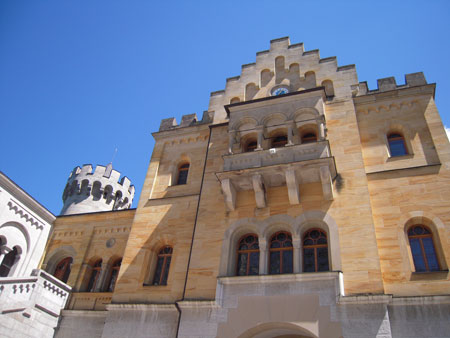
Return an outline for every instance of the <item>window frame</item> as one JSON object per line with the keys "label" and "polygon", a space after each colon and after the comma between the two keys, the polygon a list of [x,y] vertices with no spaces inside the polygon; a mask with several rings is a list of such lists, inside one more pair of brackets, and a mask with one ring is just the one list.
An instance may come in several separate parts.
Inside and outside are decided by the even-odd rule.
{"label": "window frame", "polygon": [[[90,270],[89,279],[87,280],[86,291],[87,292],[97,292],[96,289],[98,289],[98,285],[100,274],[101,276],[103,260],[101,259],[97,259],[99,260],[94,261],[93,265],[92,265]],[[92,286],[91,284],[92,281]]]}
{"label": "window frame", "polygon": [[[113,292],[116,284],[122,261],[122,258],[117,258],[119,259],[114,260],[109,272],[107,283],[105,283],[105,292]],[[111,287],[112,282],[114,282],[112,288]],[[113,277],[115,277],[114,281]]]}
{"label": "window frame", "polygon": [[[188,162],[184,162],[186,163],[183,163],[178,166],[176,184],[174,185],[185,185],[188,183],[188,179],[190,167],[190,163]],[[182,178],[182,173],[186,176]]]}
{"label": "window frame", "polygon": [[[404,134],[400,132],[393,131],[388,133],[387,132],[386,139],[389,153],[389,157],[394,158],[403,156],[410,155],[410,153],[408,149]],[[403,148],[404,152],[403,154],[396,154],[394,155],[392,151],[392,147],[391,142],[395,142],[398,141],[402,141]]]}
{"label": "window frame", "polygon": [[[427,226],[423,224],[413,224],[407,228],[406,232],[409,246],[412,258],[415,273],[430,273],[440,271],[442,271],[442,266],[439,258],[439,254],[435,243],[433,231]],[[418,271],[416,262],[414,256],[413,248],[411,244],[411,239],[418,239],[420,244],[420,251],[425,267],[425,271]],[[436,261],[435,263],[439,269],[435,270],[430,270],[429,265],[431,258],[429,260],[426,254],[426,251],[423,242],[423,238],[430,238],[432,247]],[[428,233],[418,235],[410,234],[413,229],[419,227],[423,227]]]}
{"label": "window frame", "polygon": [[[254,275],[258,275],[260,274],[259,263],[260,256],[261,254],[259,244],[259,238],[257,234],[253,233],[248,233],[242,236],[241,236],[239,240],[237,241],[236,254],[235,276],[251,276],[254,274],[250,275],[249,273],[250,269],[250,257],[251,253],[258,253],[258,272]],[[259,247],[256,249],[245,249],[241,250],[239,249],[241,244],[246,238],[250,237],[251,236],[252,236],[256,238],[256,243]],[[247,259],[246,274],[244,275],[239,275],[239,255],[242,254],[247,254]]]}
{"label": "window frame", "polygon": [[[151,285],[156,286],[164,286],[168,285],[169,274],[170,270],[170,266],[172,263],[173,251],[173,247],[169,245],[164,246],[158,250],[158,254],[156,256],[156,261],[155,268],[153,274],[152,281]],[[158,258],[163,257],[162,265],[159,280],[158,282],[155,281],[157,277],[158,265],[160,261]],[[170,258],[170,261],[166,272],[166,266],[167,258]],[[166,253],[162,252],[166,249],[170,249],[170,253]]]}
{"label": "window frame", "polygon": [[[271,235],[269,242],[268,257],[268,274],[271,275],[285,274],[290,273],[294,273],[294,251],[292,235],[290,232],[286,231],[278,231]],[[274,238],[280,234],[284,234],[288,237],[285,241],[289,239],[290,239],[291,243],[291,247],[283,247],[281,244],[279,248],[272,248],[272,243],[274,240]],[[277,273],[271,272],[271,253],[273,252],[280,252],[279,259],[280,257],[280,262],[279,271],[281,272]],[[283,260],[283,256],[282,252],[285,251],[290,251],[292,256],[292,268],[291,266],[292,272],[285,272],[284,269]]]}
{"label": "window frame", "polygon": [[[302,240],[302,257],[303,261],[302,272],[305,273],[323,272],[318,270],[318,258],[317,249],[323,248],[327,248],[327,258],[328,270],[323,271],[330,271],[330,263],[329,251],[330,253],[329,247],[329,243],[328,236],[327,232],[320,228],[310,228],[303,233]],[[326,244],[316,244],[306,245],[304,244],[307,236],[314,231],[318,231],[321,235],[325,237],[326,240]],[[305,249],[314,249],[314,271],[305,271],[306,264],[305,263]],[[313,241],[317,241],[315,239],[311,238]]]}
{"label": "window frame", "polygon": [[[71,255],[60,260],[59,261],[56,265],[54,271],[52,275],[64,283],[68,283],[67,282],[70,276],[71,270],[71,266],[73,263],[73,257],[72,259]],[[62,273],[59,273],[58,269],[61,265],[63,266]],[[61,274],[61,278],[57,276],[57,274]]]}

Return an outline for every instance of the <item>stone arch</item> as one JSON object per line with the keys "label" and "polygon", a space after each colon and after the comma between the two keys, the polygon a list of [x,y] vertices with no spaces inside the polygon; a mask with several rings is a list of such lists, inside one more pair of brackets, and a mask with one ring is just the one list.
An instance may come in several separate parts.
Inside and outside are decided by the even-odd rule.
{"label": "stone arch", "polygon": [[230,104],[239,103],[241,101],[239,97],[234,97],[230,100]]}
{"label": "stone arch", "polygon": [[314,71],[309,71],[304,74],[305,79],[304,83],[305,89],[315,88],[317,86],[316,81],[316,75]]}
{"label": "stone arch", "polygon": [[188,176],[186,180],[188,179],[190,171],[191,171],[191,159],[189,155],[185,153],[183,153],[170,165],[170,169],[171,175],[169,185],[172,186],[178,185],[178,180],[180,169],[182,166],[189,165],[187,172]]}
{"label": "stone arch", "polygon": [[263,121],[262,119],[262,124],[266,127],[270,127],[277,126],[283,124],[284,124],[287,119],[287,116],[283,113],[279,112],[277,113],[273,113],[264,117]]}
{"label": "stone arch", "polygon": [[411,155],[414,154],[411,141],[412,137],[411,132],[409,128],[403,124],[398,123],[394,121],[395,122],[389,122],[387,121],[385,125],[384,133],[382,136],[385,144],[388,157],[392,156],[391,155],[390,147],[389,146],[388,135],[396,133],[402,135],[406,149],[407,154]]}
{"label": "stone arch", "polygon": [[258,237],[260,247],[262,242],[264,242],[263,237],[260,225],[253,219],[249,218],[245,218],[239,220],[234,223],[225,231],[224,236],[222,243],[222,251],[220,263],[219,268],[219,276],[232,276],[235,274],[236,262],[236,255],[237,241],[244,235],[248,233],[255,233]]}
{"label": "stone arch", "polygon": [[296,122],[300,122],[312,120],[317,119],[320,115],[320,114],[316,109],[311,107],[312,108],[302,108],[298,110],[293,114],[293,118],[292,119]]}
{"label": "stone arch", "polygon": [[258,125],[258,121],[255,119],[251,117],[244,117],[234,123],[231,129],[232,130],[243,132],[249,130],[249,129],[253,129]]}
{"label": "stone arch", "polygon": [[12,249],[15,245],[21,247],[23,251],[22,254],[22,260],[30,249],[31,241],[30,235],[26,227],[20,223],[14,222],[7,222],[0,226],[0,236],[4,237],[6,241],[8,249]]}
{"label": "stone arch", "polygon": [[100,181],[95,181],[93,184],[92,189],[93,201],[100,200],[101,196],[101,188],[102,186]]}
{"label": "stone arch", "polygon": [[326,96],[329,97],[334,97],[335,94],[334,89],[333,83],[332,81],[327,79],[327,80],[322,81],[321,86],[323,86],[325,91]]}
{"label": "stone arch", "polygon": [[300,338],[319,337],[313,333],[309,330],[298,325],[294,323],[278,322],[270,322],[268,323],[263,323],[259,324],[254,327],[249,329],[237,337],[240,338],[269,338],[273,337],[286,338]]}
{"label": "stone arch", "polygon": [[166,246],[170,246],[173,250],[172,259],[171,265],[173,266],[174,258],[176,254],[176,237],[171,234],[165,233],[164,234],[160,234],[151,239],[145,249],[145,256],[144,263],[147,267],[143,269],[143,275],[141,275],[142,280],[144,285],[152,285],[154,275],[157,263],[157,257],[160,249]]}
{"label": "stone arch", "polygon": [[298,223],[297,232],[298,230],[297,236],[301,239],[304,233],[308,230],[315,227],[323,230],[327,233],[328,245],[329,265],[331,271],[342,271],[340,248],[339,233],[337,224],[329,214],[319,210],[303,212],[304,213],[296,218],[296,222]]}
{"label": "stone arch", "polygon": [[431,231],[436,253],[441,270],[447,270],[450,257],[446,257],[445,254],[444,247],[448,247],[450,244],[444,223],[437,217],[431,213],[422,211],[413,211],[406,214],[400,221],[398,228],[399,229],[398,236],[401,253],[404,260],[409,263],[409,272],[415,272],[415,266],[410,246],[407,230],[412,226],[421,224],[427,226]]}
{"label": "stone arch", "polygon": [[[55,275],[55,270],[59,262],[66,258],[71,257],[72,261],[71,265],[73,265],[75,258],[77,255],[76,250],[72,246],[67,245],[56,248],[50,254],[46,255],[45,259],[42,265],[42,268],[51,275]],[[68,277],[70,279],[70,273]]]}
{"label": "stone arch", "polygon": [[89,195],[89,191],[88,188],[89,184],[89,180],[88,179],[84,179],[83,181],[82,179],[80,191],[79,193],[85,195]]}

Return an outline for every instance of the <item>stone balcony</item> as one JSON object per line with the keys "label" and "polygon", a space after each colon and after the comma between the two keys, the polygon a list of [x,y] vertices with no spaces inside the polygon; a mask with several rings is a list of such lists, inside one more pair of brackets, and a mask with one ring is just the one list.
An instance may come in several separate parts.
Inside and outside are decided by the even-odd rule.
{"label": "stone balcony", "polygon": [[300,204],[299,184],[321,182],[324,200],[333,200],[333,193],[332,182],[337,173],[335,163],[330,151],[329,144],[327,140],[318,142],[294,145],[271,149],[237,154],[224,155],[224,172],[215,173],[220,181],[225,198],[225,202],[229,210],[234,210],[236,202],[236,192],[244,190],[254,190],[257,208],[266,208],[266,188],[286,185],[288,189],[289,200],[291,204]]}
{"label": "stone balcony", "polygon": [[312,160],[330,157],[330,151],[328,141],[317,142],[294,145],[264,150],[227,155],[224,156],[224,171],[229,171],[263,167],[267,166]]}
{"label": "stone balcony", "polygon": [[15,336],[26,336],[53,337],[54,329],[57,325],[61,309],[63,309],[69,296],[71,289],[69,286],[42,270],[33,270],[32,275],[28,277],[10,277],[0,278],[0,331],[6,332],[6,331],[24,334]]}

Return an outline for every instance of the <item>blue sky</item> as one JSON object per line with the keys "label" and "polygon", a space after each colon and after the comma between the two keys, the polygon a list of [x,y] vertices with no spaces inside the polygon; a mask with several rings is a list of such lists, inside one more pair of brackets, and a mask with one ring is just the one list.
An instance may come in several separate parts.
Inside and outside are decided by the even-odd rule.
{"label": "blue sky", "polygon": [[158,130],[160,119],[175,116],[179,122],[182,115],[196,113],[200,116],[208,107],[209,93],[224,88],[226,78],[240,74],[241,64],[255,62],[255,52],[268,49],[270,39],[289,36],[292,43],[304,42],[306,50],[319,49],[321,57],[337,56],[339,65],[356,64],[359,80],[367,81],[371,89],[376,88],[376,79],[395,75],[398,84],[404,84],[404,74],[423,70],[429,83],[437,82],[436,101],[444,123],[450,127],[450,103],[446,99],[450,92],[449,40],[450,26],[450,1],[239,1],[185,1],[175,2],[99,0],[93,1],[2,0],[0,4],[0,90],[1,144],[0,169],[53,213],[58,214],[62,206],[61,195],[70,172],[75,166],[87,163],[107,165],[111,160],[116,147],[118,151],[113,163],[114,167],[130,178],[137,188],[134,207],[139,197],[153,147],[151,132]]}

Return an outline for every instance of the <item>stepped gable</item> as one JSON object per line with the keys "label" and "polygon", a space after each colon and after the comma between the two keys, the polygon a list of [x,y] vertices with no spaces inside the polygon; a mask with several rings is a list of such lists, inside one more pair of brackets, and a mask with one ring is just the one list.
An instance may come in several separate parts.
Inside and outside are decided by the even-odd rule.
{"label": "stepped gable", "polygon": [[352,96],[352,86],[358,85],[355,65],[338,66],[336,56],[321,58],[318,50],[305,51],[303,43],[291,44],[288,36],[270,41],[270,49],[262,51],[256,53],[256,62],[242,65],[241,74],[227,79],[225,89],[217,91],[211,93],[208,111],[215,111],[214,123],[220,123],[227,120],[224,105],[266,97],[271,95],[271,91],[278,86],[287,86],[291,92],[324,86],[328,97],[344,98]]}

